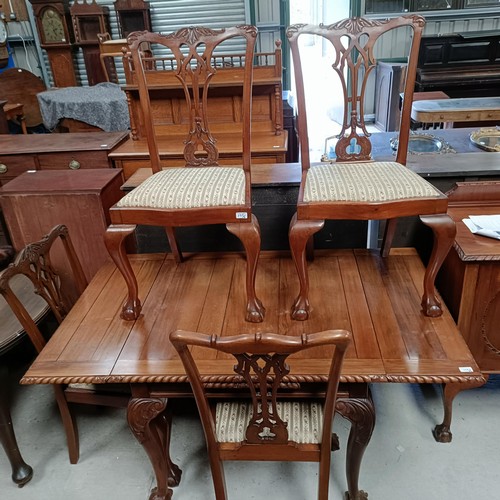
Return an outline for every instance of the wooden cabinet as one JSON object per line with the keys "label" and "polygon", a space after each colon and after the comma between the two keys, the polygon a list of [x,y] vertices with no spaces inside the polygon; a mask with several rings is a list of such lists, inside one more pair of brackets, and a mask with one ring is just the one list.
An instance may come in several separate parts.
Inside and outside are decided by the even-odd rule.
{"label": "wooden cabinet", "polygon": [[461,220],[471,215],[479,215],[500,214],[500,181],[487,181],[483,182],[457,183],[457,187],[448,193],[450,200],[449,214],[457,224],[457,234],[455,243],[440,272],[438,279],[438,288],[457,323],[460,331],[481,370],[487,373],[500,373],[500,330],[498,326],[500,320],[500,244],[498,240],[472,234]]}
{"label": "wooden cabinet", "polygon": [[11,135],[0,136],[0,185],[4,185],[19,175],[29,170],[70,170],[108,168],[114,166],[108,158],[108,154],[128,137],[128,132],[96,132],[95,133],[49,134]]}
{"label": "wooden cabinet", "polygon": [[[124,194],[120,189],[123,179],[121,170],[113,169],[83,169],[74,171],[66,170],[60,171],[54,170],[25,172],[0,189],[0,202],[13,246],[18,251],[28,243],[38,240],[58,223],[67,225],[77,253],[89,281],[97,271],[109,258],[103,239],[103,235],[110,222],[108,213],[110,206],[118,201]],[[56,255],[54,263],[58,265],[66,260]],[[69,276],[69,271],[64,271],[64,275]],[[63,264],[60,269],[67,269]]]}
{"label": "wooden cabinet", "polygon": [[428,35],[422,37],[419,54],[415,88],[416,92],[444,91],[450,98],[500,96],[500,34],[496,31],[472,32],[462,33],[455,33]]}

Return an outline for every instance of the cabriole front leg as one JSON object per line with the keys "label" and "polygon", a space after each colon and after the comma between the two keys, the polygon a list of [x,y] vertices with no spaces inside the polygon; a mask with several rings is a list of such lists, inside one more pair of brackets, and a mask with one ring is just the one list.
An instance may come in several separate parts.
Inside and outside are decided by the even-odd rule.
{"label": "cabriole front leg", "polygon": [[150,459],[155,474],[157,485],[151,492],[149,500],[170,500],[173,493],[169,486],[178,486],[181,476],[181,470],[171,460],[169,451],[171,427],[171,415],[166,410],[168,399],[164,398],[133,397],[128,404],[127,417],[129,426],[136,438],[144,448]]}
{"label": "cabriole front leg", "polygon": [[433,436],[437,442],[448,443],[452,441],[451,425],[452,415],[452,407],[454,399],[458,393],[464,390],[482,386],[487,380],[480,376],[477,380],[469,383],[442,383],[443,391],[443,397],[444,415],[443,422],[435,427],[433,431]]}
{"label": "cabriole front leg", "polygon": [[121,317],[126,320],[134,320],[138,318],[142,308],[138,295],[138,286],[136,278],[127,255],[125,245],[125,238],[136,230],[136,225],[110,225],[107,230],[104,237],[106,247],[112,259],[123,276],[127,286],[128,292],[128,296],[122,308]]}
{"label": "cabriole front leg", "polygon": [[324,226],[324,220],[320,221],[300,220],[297,219],[297,214],[295,213],[290,223],[289,234],[289,242],[293,260],[297,271],[300,287],[299,293],[292,306],[291,313],[292,319],[302,321],[308,319],[310,307],[308,298],[309,288],[309,284],[306,259],[306,247],[309,239]]}
{"label": "cabriole front leg", "polygon": [[346,470],[348,489],[344,497],[345,500],[367,500],[368,494],[364,491],[359,489],[359,476],[362,458],[371,438],[375,424],[375,411],[369,388],[365,385],[363,389],[365,394],[358,397],[339,398],[336,404],[336,412],[351,422],[351,428],[348,440],[346,460]]}
{"label": "cabriole front leg", "polygon": [[262,303],[256,296],[255,283],[258,259],[260,254],[261,239],[259,223],[255,215],[252,213],[250,222],[244,223],[230,223],[226,224],[227,230],[240,239],[245,249],[247,263],[246,272],[246,286],[247,300],[246,321],[255,323],[262,322],[264,318],[265,309]]}
{"label": "cabriole front leg", "polygon": [[438,300],[435,288],[435,281],[437,274],[443,263],[454,241],[456,233],[456,226],[454,221],[446,214],[439,214],[437,215],[430,215],[420,216],[421,221],[433,231],[434,237],[434,241],[431,255],[429,259],[424,277],[424,291],[422,299],[422,308],[425,316],[436,317],[442,315],[442,309],[440,301]]}

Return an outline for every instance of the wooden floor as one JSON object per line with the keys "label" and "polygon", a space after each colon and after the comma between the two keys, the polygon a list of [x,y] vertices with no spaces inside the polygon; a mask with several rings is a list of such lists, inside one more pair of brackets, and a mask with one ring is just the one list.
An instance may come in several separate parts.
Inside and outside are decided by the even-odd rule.
{"label": "wooden floor", "polygon": [[[267,253],[261,254],[257,274],[257,291],[266,308],[265,322],[253,325],[244,321],[245,260],[243,255],[195,254],[177,265],[169,254],[143,254],[131,257],[138,280],[143,309],[141,317],[133,323],[121,320],[118,315],[126,293],[123,279],[112,263],[105,266],[96,276],[76,306],[24,378],[26,383],[47,383],[56,379],[60,382],[97,381],[131,382],[137,380],[168,381],[168,376],[184,372],[168,339],[169,332],[178,328],[222,335],[261,331],[291,335],[340,328],[352,331],[353,341],[344,364],[342,380],[354,382],[471,382],[482,377],[448,310],[439,318],[426,318],[419,309],[424,268],[414,249],[395,250],[386,260],[367,250],[340,250],[319,252],[309,266],[312,312],[307,322],[291,321],[289,309],[298,290],[298,279],[290,256]],[[302,374],[324,373],[329,358],[319,351],[307,354],[299,369]],[[222,366],[207,359],[206,374],[220,372]]]}

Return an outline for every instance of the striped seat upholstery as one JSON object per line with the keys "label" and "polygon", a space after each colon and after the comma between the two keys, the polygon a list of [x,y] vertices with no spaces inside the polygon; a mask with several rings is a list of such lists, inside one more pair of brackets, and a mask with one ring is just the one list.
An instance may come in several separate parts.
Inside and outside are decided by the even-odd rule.
{"label": "striped seat upholstery", "polygon": [[365,163],[335,163],[313,166],[308,170],[303,198],[304,202],[336,202],[340,201],[351,202],[386,202],[407,199],[440,197],[441,193],[420,176],[401,164],[394,162],[369,162]]}
{"label": "striped seat upholstery", "polygon": [[184,209],[206,207],[231,206],[240,206],[245,204],[245,175],[243,169],[235,167],[208,167],[204,168],[186,167],[184,168],[169,168],[154,174],[120,200],[116,206],[120,208],[145,208]]}
{"label": "striped seat upholstery", "polygon": [[[284,422],[288,422],[288,439],[297,443],[320,443],[322,435],[323,413],[323,405],[317,402],[295,401],[277,402],[278,415]],[[252,416],[253,412],[251,403],[238,401],[227,401],[216,404],[216,438],[218,442],[243,442],[248,424]]]}

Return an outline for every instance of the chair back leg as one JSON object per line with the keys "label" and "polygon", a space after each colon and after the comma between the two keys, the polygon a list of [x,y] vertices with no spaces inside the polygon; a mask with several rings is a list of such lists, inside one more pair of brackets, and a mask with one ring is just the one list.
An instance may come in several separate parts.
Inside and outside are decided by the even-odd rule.
{"label": "chair back leg", "polygon": [[17,442],[12,423],[11,416],[8,404],[8,396],[6,392],[7,383],[5,374],[2,372],[0,391],[0,441],[5,451],[12,470],[12,479],[20,488],[30,481],[33,475],[33,469],[24,461],[17,444]]}
{"label": "chair back leg", "polygon": [[72,464],[76,464],[79,459],[79,436],[75,418],[70,409],[64,394],[63,386],[59,385],[53,385],[56,399],[66,435],[70,462]]}

